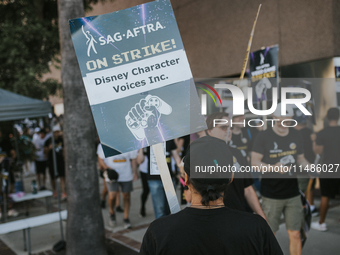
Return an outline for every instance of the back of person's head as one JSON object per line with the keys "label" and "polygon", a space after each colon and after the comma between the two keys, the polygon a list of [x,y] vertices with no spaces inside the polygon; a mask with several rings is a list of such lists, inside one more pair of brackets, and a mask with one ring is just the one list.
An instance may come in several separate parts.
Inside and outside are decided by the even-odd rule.
{"label": "back of person's head", "polygon": [[339,120],[339,109],[334,107],[335,108],[330,108],[327,112],[327,118],[329,121],[333,120],[337,120],[335,121]]}
{"label": "back of person's head", "polygon": [[41,128],[39,132],[39,133],[44,134],[48,133],[47,132],[45,128]]}
{"label": "back of person's head", "polygon": [[[201,205],[208,205],[210,201],[214,201],[221,197],[223,192],[225,191],[233,175],[233,174],[230,170],[233,165],[233,156],[226,142],[217,138],[207,136],[200,138],[191,143],[186,153],[184,160],[184,169],[188,176],[188,185],[192,184],[192,187],[202,196]],[[217,170],[219,166],[220,172],[217,173],[213,173],[206,171],[209,167]],[[223,171],[222,169],[230,169],[227,171]],[[201,169],[198,173],[197,169]]]}
{"label": "back of person's head", "polygon": [[222,112],[213,112],[215,113],[211,113],[207,118],[206,121],[208,129],[209,130],[213,129],[214,127],[214,120],[217,119],[222,119],[224,117],[228,117],[228,113]]}
{"label": "back of person's head", "polygon": [[299,124],[306,124],[307,120],[306,114],[305,116],[300,109],[297,109],[294,113],[293,119],[294,118],[297,122]]}

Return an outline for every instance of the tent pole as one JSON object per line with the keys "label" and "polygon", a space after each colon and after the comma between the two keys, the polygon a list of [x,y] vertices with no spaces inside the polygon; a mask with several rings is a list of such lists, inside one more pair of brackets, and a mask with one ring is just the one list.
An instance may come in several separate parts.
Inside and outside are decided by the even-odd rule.
{"label": "tent pole", "polygon": [[62,221],[61,210],[60,190],[60,179],[58,179],[56,178],[58,175],[56,158],[55,147],[55,142],[53,129],[54,125],[54,119],[52,115],[51,123],[52,137],[51,135],[52,141],[52,152],[53,158],[54,176],[55,174],[57,193],[58,205],[59,219],[60,225],[61,237],[62,241],[64,241],[64,237]]}
{"label": "tent pole", "polygon": [[20,136],[18,136],[18,131],[14,126],[13,124],[13,129],[15,144],[16,159],[17,159],[16,163],[19,167],[20,165],[20,178],[22,186],[23,191],[25,190],[24,188],[23,171],[22,166],[21,168],[20,157],[19,148],[17,147],[19,147],[18,143],[18,139],[20,139]]}

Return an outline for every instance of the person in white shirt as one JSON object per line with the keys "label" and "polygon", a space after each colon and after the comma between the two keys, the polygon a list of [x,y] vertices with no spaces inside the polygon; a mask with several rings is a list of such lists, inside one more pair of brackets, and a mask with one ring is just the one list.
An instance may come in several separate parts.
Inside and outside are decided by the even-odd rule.
{"label": "person in white shirt", "polygon": [[36,171],[38,183],[40,190],[45,190],[46,188],[46,173],[47,161],[47,157],[44,152],[44,145],[46,141],[50,136],[51,135],[47,134],[45,129],[42,129],[38,132],[39,136],[37,137],[32,141],[35,146],[36,150],[35,155],[36,159],[35,160]]}
{"label": "person in white shirt", "polygon": [[130,194],[133,189],[133,181],[138,179],[137,167],[137,163],[136,159],[137,155],[137,151],[133,151],[110,157],[105,158],[103,150],[101,145],[98,145],[97,153],[98,157],[99,165],[105,169],[104,174],[105,179],[109,193],[110,224],[113,226],[116,222],[115,212],[114,209],[117,192],[120,186],[123,195],[124,211],[124,228],[131,228],[131,224],[129,219],[130,201]]}

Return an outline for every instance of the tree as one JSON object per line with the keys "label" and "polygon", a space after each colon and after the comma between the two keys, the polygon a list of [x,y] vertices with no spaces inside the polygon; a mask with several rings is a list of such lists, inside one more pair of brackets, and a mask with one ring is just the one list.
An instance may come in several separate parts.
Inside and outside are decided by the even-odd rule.
{"label": "tree", "polygon": [[68,211],[67,230],[67,254],[71,255],[78,254],[94,254],[99,255],[106,254],[104,227],[103,220],[99,203],[99,187],[96,163],[95,130],[93,120],[75,53],[72,43],[68,21],[70,19],[84,16],[84,6],[82,0],[58,0],[59,22],[59,31],[61,50],[61,71],[64,99],[64,107],[65,111],[64,120],[64,129],[66,172],[68,202],[67,207]]}
{"label": "tree", "polygon": [[60,85],[58,81],[54,79],[42,80],[43,74],[50,72],[50,63],[58,63],[59,48],[57,2],[56,0],[18,0],[12,1],[4,0],[0,0],[0,36],[1,40],[0,49],[0,87],[24,95],[40,99],[45,98],[51,94],[55,94]]}
{"label": "tree", "polygon": [[[60,49],[59,45],[58,22],[58,13],[57,0],[16,0],[12,1],[6,0],[0,0],[0,36],[1,40],[0,49],[0,87],[23,95],[40,99],[46,98],[50,95],[54,95],[57,91],[61,89],[61,85],[56,79],[49,79],[43,80],[43,75],[49,72],[52,64],[59,68],[60,61],[59,57]],[[102,0],[83,0],[85,10],[90,10],[92,4],[96,4],[98,1],[105,2]]]}

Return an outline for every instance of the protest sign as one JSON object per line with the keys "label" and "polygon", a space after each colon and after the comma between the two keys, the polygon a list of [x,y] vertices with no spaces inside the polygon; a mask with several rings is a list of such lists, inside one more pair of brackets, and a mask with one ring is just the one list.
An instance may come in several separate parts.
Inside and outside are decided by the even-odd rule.
{"label": "protest sign", "polygon": [[206,129],[204,118],[200,114],[200,108],[199,101],[188,62],[171,5],[169,0],[159,0],[116,12],[102,15],[69,20],[72,38],[86,90],[100,140],[105,147],[105,155],[109,156],[138,149]]}
{"label": "protest sign", "polygon": [[69,20],[72,38],[87,94],[100,140],[103,146],[106,157],[142,148],[151,145],[155,156],[169,205],[172,213],[179,211],[179,206],[165,159],[162,142],[206,129],[205,119],[200,113],[200,105],[189,65],[171,5],[169,0],[159,0],[116,12],[97,16]]}
{"label": "protest sign", "polygon": [[261,105],[258,103],[265,101],[272,101],[272,87],[278,87],[278,47],[279,46],[275,45],[250,53],[250,65],[249,69],[251,81],[251,85],[253,90],[253,100],[254,104]]}

